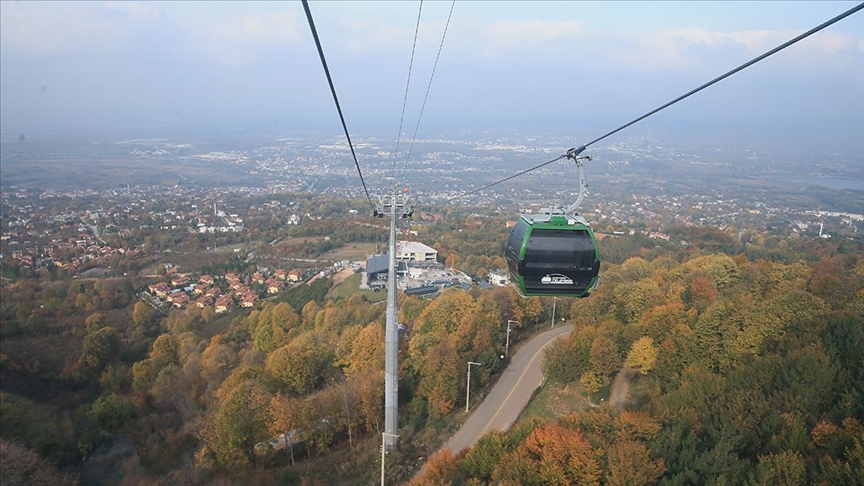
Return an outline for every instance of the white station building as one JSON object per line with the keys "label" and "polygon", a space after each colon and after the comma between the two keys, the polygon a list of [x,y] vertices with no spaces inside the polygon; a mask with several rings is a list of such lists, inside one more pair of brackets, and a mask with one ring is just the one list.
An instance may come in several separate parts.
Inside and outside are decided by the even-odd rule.
{"label": "white station building", "polygon": [[397,248],[396,257],[397,261],[414,262],[437,262],[438,251],[420,242],[413,242],[405,241],[403,242],[397,242]]}

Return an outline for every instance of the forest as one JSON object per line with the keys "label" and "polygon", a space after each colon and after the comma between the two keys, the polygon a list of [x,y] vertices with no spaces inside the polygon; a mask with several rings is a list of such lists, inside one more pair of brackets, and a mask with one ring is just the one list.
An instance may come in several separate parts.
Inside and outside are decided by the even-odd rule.
{"label": "forest", "polygon": [[749,261],[742,255],[709,254],[684,260],[659,258],[649,261],[636,256],[605,272],[602,290],[570,311],[576,326],[568,338],[550,345],[544,365],[548,380],[577,384],[589,393],[600,391],[622,365],[638,369],[627,410],[619,414],[610,408],[599,407],[552,420],[523,423],[509,434],[488,434],[471,450],[456,457],[444,450],[432,459],[421,484],[861,484],[864,467],[864,355],[860,351],[864,338],[864,261],[856,254],[823,259],[814,265]]}
{"label": "forest", "polygon": [[[549,347],[543,364],[547,383],[576,387],[592,401],[601,396],[622,366],[638,370],[624,412],[603,405],[554,419],[523,419],[508,433],[490,433],[470,450],[455,456],[445,450],[435,453],[464,418],[465,361],[480,362],[471,379],[480,397],[507,363],[502,359],[508,318],[521,323],[510,338],[515,346],[549,324],[552,298],[521,298],[511,287],[445,291],[433,301],[401,296],[398,320],[406,326],[400,337],[400,446],[387,461],[388,484],[745,484],[861,484],[864,450],[864,258],[859,248],[836,242],[750,235],[737,239],[726,232],[681,228],[687,247],[633,235],[599,240],[604,258],[601,287],[585,300],[558,299],[557,313],[575,326],[570,335]],[[384,307],[359,296],[327,298],[328,280],[322,279],[246,310],[220,315],[192,308],[161,316],[135,297],[134,285],[126,278],[21,280],[3,286],[0,367],[0,481],[4,484],[370,484],[378,479],[380,432],[383,428]],[[419,230],[458,268],[478,274],[498,267],[505,228],[493,218],[466,216],[449,224],[442,218]],[[428,458],[423,475],[414,476]]]}

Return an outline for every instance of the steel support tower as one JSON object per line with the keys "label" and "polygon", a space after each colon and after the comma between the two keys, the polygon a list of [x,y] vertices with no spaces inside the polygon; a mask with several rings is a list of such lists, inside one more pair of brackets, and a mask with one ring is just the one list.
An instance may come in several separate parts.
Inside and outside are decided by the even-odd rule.
{"label": "steel support tower", "polygon": [[396,229],[397,213],[401,219],[412,217],[413,212],[407,204],[407,195],[401,194],[394,194],[385,196],[378,196],[379,203],[373,215],[382,218],[389,212],[390,220],[390,229],[388,263],[388,279],[385,342],[385,415],[384,447],[391,449],[396,447],[398,439],[398,362],[399,332],[397,298],[398,290],[396,274]]}

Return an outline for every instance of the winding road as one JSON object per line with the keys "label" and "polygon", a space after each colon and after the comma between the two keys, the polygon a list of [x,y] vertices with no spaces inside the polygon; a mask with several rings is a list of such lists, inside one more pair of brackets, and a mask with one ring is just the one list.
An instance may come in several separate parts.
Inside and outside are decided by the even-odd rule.
{"label": "winding road", "polygon": [[572,329],[572,324],[547,331],[533,338],[518,349],[508,366],[483,402],[471,414],[463,425],[445,445],[454,454],[471,447],[487,432],[492,430],[507,431],[518,418],[530,400],[535,389],[541,385],[543,378],[541,366],[544,349],[557,338],[569,334]]}

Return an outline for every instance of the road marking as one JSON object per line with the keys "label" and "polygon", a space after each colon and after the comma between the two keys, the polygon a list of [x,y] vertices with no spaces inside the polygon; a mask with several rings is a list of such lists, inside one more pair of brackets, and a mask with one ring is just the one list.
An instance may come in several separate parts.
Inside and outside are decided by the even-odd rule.
{"label": "road marking", "polygon": [[536,358],[544,349],[547,346],[563,335],[563,333],[556,336],[538,349],[511,390],[496,412],[478,436],[478,440],[483,436],[492,424],[517,388],[528,371]]}

